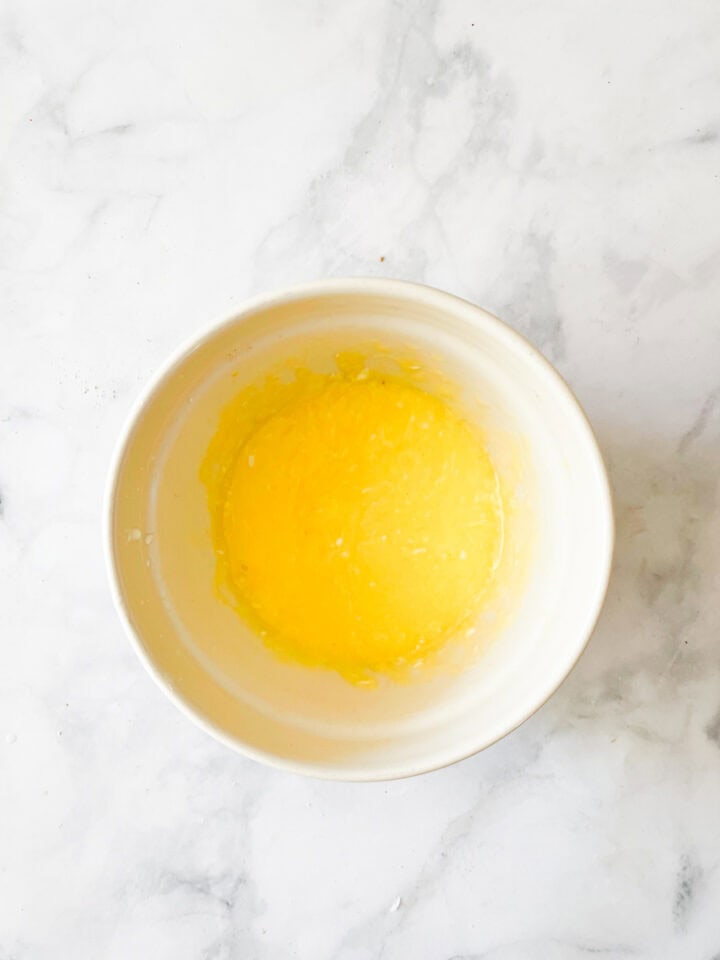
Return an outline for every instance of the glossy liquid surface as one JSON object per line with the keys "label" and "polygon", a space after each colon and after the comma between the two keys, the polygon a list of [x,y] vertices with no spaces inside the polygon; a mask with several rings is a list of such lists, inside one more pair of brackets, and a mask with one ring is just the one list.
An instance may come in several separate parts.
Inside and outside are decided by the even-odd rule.
{"label": "glossy liquid surface", "polygon": [[479,435],[446,401],[407,383],[363,369],[324,375],[296,369],[291,382],[270,377],[260,386],[244,390],[224,414],[201,471],[208,490],[220,589],[280,656],[304,665],[331,668],[355,683],[371,682],[378,673],[398,679],[427,660],[451,638],[471,628],[491,584],[503,547],[503,508],[496,472]]}

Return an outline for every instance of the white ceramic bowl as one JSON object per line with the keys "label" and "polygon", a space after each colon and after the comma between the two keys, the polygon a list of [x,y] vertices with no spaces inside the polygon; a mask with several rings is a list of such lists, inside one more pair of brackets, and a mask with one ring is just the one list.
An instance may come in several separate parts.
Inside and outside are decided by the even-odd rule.
{"label": "white ceramic bowl", "polygon": [[[428,287],[388,280],[349,279],[319,282],[250,301],[231,319],[211,327],[177,352],[151,382],[129,419],[112,469],[107,500],[107,554],[114,600],[137,652],[156,681],[182,710],[217,739],[253,758],[289,770],[322,777],[350,780],[392,779],[428,771],[469,756],[513,730],[543,704],[569,673],[589,638],[604,599],[612,559],[613,521],[608,479],[591,430],[576,400],[554,369],[519,335],[479,307]],[[357,689],[329,671],[294,666],[276,658],[217,597],[213,585],[214,563],[205,493],[197,472],[222,407],[243,382],[257,378],[276,356],[301,353],[306,342],[323,340],[334,348],[372,341],[407,346],[455,383],[467,410],[480,410],[506,438],[511,437],[524,466],[513,481],[534,522],[516,530],[516,541],[527,538],[526,564],[509,593],[511,614],[497,620],[497,635],[485,652],[460,671],[409,684],[381,683],[375,690]]]}

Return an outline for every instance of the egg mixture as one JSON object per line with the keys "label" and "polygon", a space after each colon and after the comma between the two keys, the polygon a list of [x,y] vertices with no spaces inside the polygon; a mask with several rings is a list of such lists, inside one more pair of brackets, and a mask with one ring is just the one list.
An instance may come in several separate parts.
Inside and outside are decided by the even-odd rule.
{"label": "egg mixture", "polygon": [[334,372],[320,374],[300,366],[241,390],[224,412],[200,470],[208,495],[219,592],[275,653],[297,664],[334,670],[353,683],[367,683],[382,675],[401,680],[430,660],[448,641],[470,631],[487,596],[503,548],[503,502],[498,478],[481,434],[444,399],[401,377],[373,370],[357,359],[340,358]]}

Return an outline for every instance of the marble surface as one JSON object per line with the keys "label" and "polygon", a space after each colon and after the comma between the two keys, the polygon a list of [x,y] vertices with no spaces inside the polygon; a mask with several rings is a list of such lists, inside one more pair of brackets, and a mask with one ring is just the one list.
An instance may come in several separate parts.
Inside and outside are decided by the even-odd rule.
{"label": "marble surface", "polygon": [[[458,0],[0,0],[0,494],[0,957],[4,960],[190,960],[580,960],[585,957],[714,960],[720,956],[720,525],[720,6],[716,0],[609,0],[603,3]],[[616,566],[605,611],[588,651],[567,683],[537,715],[503,742],[463,764],[410,781],[362,786],[316,782],[274,772],[234,755],[194,728],[156,689],[131,651],[111,606],[103,564],[99,523],[106,468],[121,423],[146,377],[179,341],[250,294],[324,275],[411,277],[453,291],[494,311],[534,340],[574,387],[597,428],[614,483],[619,527]]]}

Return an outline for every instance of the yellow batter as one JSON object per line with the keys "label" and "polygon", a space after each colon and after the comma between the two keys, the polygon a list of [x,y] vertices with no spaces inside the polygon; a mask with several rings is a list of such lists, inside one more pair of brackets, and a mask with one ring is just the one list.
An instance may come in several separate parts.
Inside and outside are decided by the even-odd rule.
{"label": "yellow batter", "polygon": [[474,621],[503,551],[503,505],[493,464],[478,434],[442,400],[408,383],[365,370],[324,375],[296,369],[290,382],[274,377],[243,392],[224,414],[200,473],[208,489],[220,586],[228,588],[231,600],[277,653],[300,664],[332,668],[354,683],[379,674],[400,678]]}

